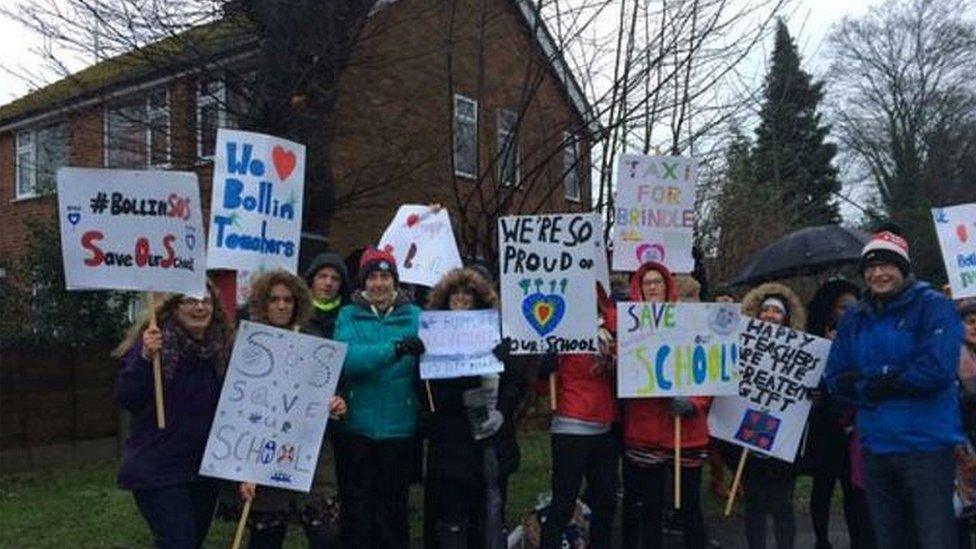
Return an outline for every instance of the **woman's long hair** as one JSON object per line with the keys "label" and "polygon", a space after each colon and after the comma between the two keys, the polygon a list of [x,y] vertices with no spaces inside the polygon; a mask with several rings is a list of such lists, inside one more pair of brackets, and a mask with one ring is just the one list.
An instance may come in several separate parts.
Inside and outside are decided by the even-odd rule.
{"label": "woman's long hair", "polygon": [[303,326],[312,317],[312,299],[310,290],[303,279],[284,270],[275,270],[258,274],[251,281],[251,294],[247,304],[251,321],[269,324],[267,311],[271,292],[274,286],[281,284],[287,287],[292,294],[294,301],[294,312],[288,327]]}
{"label": "woman's long hair", "polygon": [[[233,330],[225,314],[221,304],[218,290],[211,280],[207,279],[207,290],[213,305],[213,310],[210,323],[207,329],[206,338],[214,338],[218,337],[223,339],[225,348],[229,349],[232,340]],[[149,325],[151,316],[148,308],[141,315],[139,320],[132,325],[119,345],[112,351],[111,356],[115,358],[123,358],[142,336],[142,334]],[[157,326],[163,326],[173,317],[180,302],[186,294],[172,293],[174,294],[164,294],[162,299],[157,298],[161,295],[156,293],[156,316]]]}

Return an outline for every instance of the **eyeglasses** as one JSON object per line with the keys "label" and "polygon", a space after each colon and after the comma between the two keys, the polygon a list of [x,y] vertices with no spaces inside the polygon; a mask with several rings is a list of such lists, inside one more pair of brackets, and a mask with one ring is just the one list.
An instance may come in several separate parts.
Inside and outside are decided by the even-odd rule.
{"label": "eyeglasses", "polygon": [[651,279],[643,281],[643,284],[651,286],[665,286],[666,282],[662,279]]}
{"label": "eyeglasses", "polygon": [[201,305],[207,308],[212,307],[213,303],[211,298],[208,297],[203,299],[202,300],[190,297],[184,297],[179,300],[179,306],[186,308],[192,308],[198,305]]}

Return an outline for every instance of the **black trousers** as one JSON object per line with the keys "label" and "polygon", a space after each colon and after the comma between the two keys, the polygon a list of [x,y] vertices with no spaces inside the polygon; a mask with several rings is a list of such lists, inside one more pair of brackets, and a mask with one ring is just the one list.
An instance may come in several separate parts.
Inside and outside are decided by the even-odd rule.
{"label": "black trousers", "polygon": [[384,549],[395,548],[407,548],[409,544],[408,499],[409,487],[414,471],[415,449],[416,441],[412,438],[377,440],[350,434],[337,434],[334,438],[340,501],[342,506],[341,539],[343,547]]}
{"label": "black trousers", "polygon": [[543,526],[540,549],[553,549],[559,547],[562,530],[571,517],[583,478],[585,477],[592,515],[590,525],[590,549],[600,549],[609,547],[611,542],[611,528],[616,506],[616,485],[618,445],[610,432],[600,435],[575,435],[555,434],[551,435],[552,463],[552,500],[546,521]]}
{"label": "black trousers", "polygon": [[[663,547],[663,519],[668,507],[672,505],[672,498],[667,497],[673,478],[670,474],[674,464],[665,463],[647,466],[638,466],[624,459],[624,488],[623,546],[628,549],[634,548],[657,549]],[[704,549],[706,540],[705,525],[701,504],[702,467],[681,467],[681,514],[684,531],[684,547],[691,549]]]}
{"label": "black trousers", "polygon": [[153,535],[155,547],[159,549],[195,549],[200,547],[207,535],[217,501],[217,484],[208,480],[199,480],[193,482],[153,489],[134,490],[133,493],[138,509],[150,527]]}
{"label": "black trousers", "polygon": [[829,475],[820,474],[814,477],[810,500],[810,511],[818,548],[829,547],[829,529],[830,509],[835,485],[839,481],[842,489],[844,518],[848,529],[851,549],[874,549],[876,545],[868,511],[865,491],[854,486],[846,472],[839,478]]}

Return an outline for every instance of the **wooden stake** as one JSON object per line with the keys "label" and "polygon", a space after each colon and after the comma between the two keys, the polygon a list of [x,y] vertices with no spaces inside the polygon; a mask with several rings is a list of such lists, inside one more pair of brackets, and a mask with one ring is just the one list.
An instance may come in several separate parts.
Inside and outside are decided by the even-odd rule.
{"label": "wooden stake", "polygon": [[236,529],[234,537],[232,542],[231,549],[239,549],[241,544],[253,500],[256,496],[256,492],[257,488],[256,487],[254,496],[246,501],[242,510]]}
{"label": "wooden stake", "polygon": [[681,432],[682,424],[682,419],[680,415],[676,415],[674,423],[674,509],[681,509],[681,501],[682,497],[681,486],[681,444],[682,436]]}
{"label": "wooden stake", "polygon": [[[153,370],[155,402],[157,425],[158,429],[165,429],[165,413],[163,395],[163,389],[161,369],[161,353],[157,352],[152,356],[153,366]],[[149,326],[152,328],[157,328],[157,323],[154,292],[147,292],[147,300],[150,313],[150,322]]]}
{"label": "wooden stake", "polygon": [[435,405],[429,380],[425,380],[425,385],[428,401],[430,412],[435,412]]}
{"label": "wooden stake", "polygon": [[550,406],[550,410],[555,411],[557,406],[557,391],[556,374],[552,372],[549,376],[549,386]]}
{"label": "wooden stake", "polygon": [[747,457],[749,453],[748,449],[743,448],[741,455],[732,483],[724,513],[726,517],[730,515],[739,486],[744,469]]}

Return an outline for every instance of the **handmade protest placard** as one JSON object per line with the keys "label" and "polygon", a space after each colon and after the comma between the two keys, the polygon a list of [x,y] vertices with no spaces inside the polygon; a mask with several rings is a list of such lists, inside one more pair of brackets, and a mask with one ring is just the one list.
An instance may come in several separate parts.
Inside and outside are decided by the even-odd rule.
{"label": "handmade protest placard", "polygon": [[293,273],[297,272],[302,221],[305,161],[305,147],[297,143],[263,134],[219,128],[215,152],[210,228],[208,243],[208,268],[215,269],[262,271],[280,268]]}
{"label": "handmade protest placard", "polygon": [[695,189],[698,173],[698,160],[686,157],[621,155],[618,166],[617,191],[614,212],[613,269],[619,271],[636,271],[641,264],[651,260],[662,263],[675,273],[689,273],[695,268],[692,254],[693,232],[696,218],[695,205]]}
{"label": "handmade protest placard", "polygon": [[976,296],[976,203],[971,203],[942,208],[934,208],[932,212],[949,281],[954,299],[959,299]]}
{"label": "handmade protest placard", "polygon": [[739,346],[739,390],[736,396],[718,397],[713,400],[708,417],[709,431],[712,436],[737,444],[751,450],[789,462],[794,461],[811,406],[807,391],[818,386],[830,349],[831,341],[780,325],[764,322],[753,318],[743,317]]}
{"label": "handmade protest placard", "polygon": [[419,336],[424,342],[425,352],[420,359],[420,379],[439,379],[481,375],[502,372],[505,365],[496,359],[492,352],[501,340],[498,311],[494,309],[464,311],[422,311],[419,321]]}
{"label": "handmade protest placard", "polygon": [[453,232],[448,212],[444,208],[416,205],[403,205],[398,209],[394,218],[381,237],[379,247],[393,254],[397,262],[398,272],[401,281],[431,287],[435,285],[446,272],[463,266]]}
{"label": "handmade protest placard", "polygon": [[63,168],[58,171],[57,186],[61,241],[66,286],[67,290],[106,289],[175,292],[201,298],[205,293],[205,273],[206,265],[200,195],[196,174],[186,172]]}
{"label": "handmade protest placard", "polygon": [[310,490],[329,415],[329,405],[336,388],[347,347],[342,343],[243,320],[240,325],[200,468],[200,475],[306,492]]}
{"label": "handmade protest placard", "polygon": [[738,391],[738,376],[737,369],[740,317],[739,305],[718,303],[672,303],[622,302],[617,304],[617,337],[618,351],[617,384],[618,396],[622,398],[679,396],[700,396],[733,395]]}
{"label": "handmade protest placard", "polygon": [[598,353],[594,252],[596,248],[592,240],[599,237],[594,230],[592,214],[580,213],[561,214],[501,217],[498,222],[498,237],[500,253],[500,282],[502,298],[502,324],[504,336],[513,338],[513,354],[542,354],[551,351],[559,353]]}

